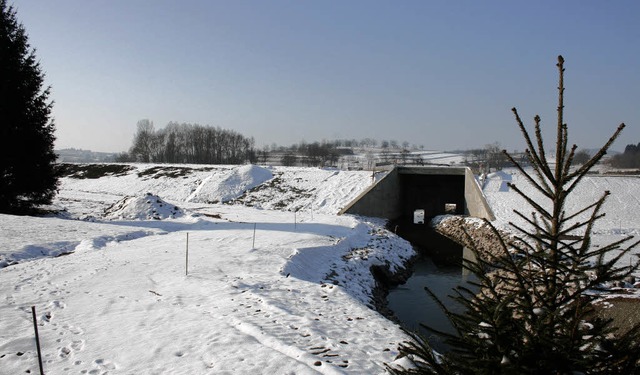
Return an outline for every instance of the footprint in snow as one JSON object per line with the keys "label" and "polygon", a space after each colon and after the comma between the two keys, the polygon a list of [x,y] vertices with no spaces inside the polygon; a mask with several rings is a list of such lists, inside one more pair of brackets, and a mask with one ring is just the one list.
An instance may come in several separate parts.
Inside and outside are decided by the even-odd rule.
{"label": "footprint in snow", "polygon": [[78,335],[84,333],[84,330],[81,328],[76,326],[68,325],[64,325],[62,328],[66,329],[72,333],[76,335]]}
{"label": "footprint in snow", "polygon": [[69,347],[61,347],[58,352],[58,356],[61,358],[66,358],[71,355],[72,351]]}
{"label": "footprint in snow", "polygon": [[49,308],[63,309],[66,308],[66,304],[64,302],[57,300],[55,300],[48,303],[47,306]]}
{"label": "footprint in snow", "polygon": [[[83,350],[85,344],[84,340],[74,340],[70,345],[64,346],[58,349],[58,356],[61,358],[66,358],[71,356],[74,352],[78,352]],[[79,364],[77,360],[75,365]]]}
{"label": "footprint in snow", "polygon": [[102,359],[97,359],[92,363],[95,368],[87,373],[92,374],[105,374],[109,372],[107,371],[114,370],[118,367],[114,363],[108,360]]}

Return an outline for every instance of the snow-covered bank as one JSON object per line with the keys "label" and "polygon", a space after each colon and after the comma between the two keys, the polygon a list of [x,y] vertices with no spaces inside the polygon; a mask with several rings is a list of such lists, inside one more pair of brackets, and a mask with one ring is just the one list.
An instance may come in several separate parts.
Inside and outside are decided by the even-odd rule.
{"label": "snow-covered bank", "polygon": [[[279,178],[273,185],[235,195],[239,198],[261,197],[261,205],[282,206],[282,211],[251,208],[236,204],[211,204],[194,201],[182,177],[146,179],[136,175],[108,176],[96,179],[65,179],[57,206],[66,208],[66,219],[0,216],[3,256],[18,263],[0,270],[0,373],[36,373],[37,363],[30,312],[32,304],[37,307],[46,373],[170,373],[174,374],[265,373],[301,374],[384,373],[384,363],[394,361],[398,343],[407,338],[399,328],[369,307],[375,282],[369,269],[374,265],[398,269],[414,252],[409,244],[383,228],[383,221],[332,214],[371,180],[371,175],[364,176],[333,171],[292,169],[280,171],[257,187]],[[159,185],[180,209],[181,216],[166,202]],[[219,179],[231,185],[247,179]],[[186,266],[187,232],[189,247],[188,276]],[[303,208],[294,213],[285,210],[296,205]],[[69,256],[50,258],[64,252]],[[304,199],[314,207],[304,207]]]}

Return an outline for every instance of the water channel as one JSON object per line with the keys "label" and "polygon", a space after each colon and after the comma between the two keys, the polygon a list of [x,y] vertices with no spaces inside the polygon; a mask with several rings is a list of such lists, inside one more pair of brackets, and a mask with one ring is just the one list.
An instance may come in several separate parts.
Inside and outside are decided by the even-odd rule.
{"label": "water channel", "polygon": [[440,338],[422,327],[421,323],[438,330],[450,333],[455,333],[445,314],[429,294],[424,290],[425,286],[429,287],[434,293],[452,312],[463,312],[462,307],[455,301],[447,296],[454,294],[453,290],[456,286],[463,285],[473,276],[462,269],[463,250],[461,246],[443,238],[434,239],[431,233],[428,245],[418,246],[413,242],[420,254],[419,258],[413,265],[413,273],[406,283],[391,289],[387,297],[388,307],[395,315],[403,327],[411,331],[417,331],[427,338],[429,342],[436,351],[443,352],[448,351],[447,345],[442,342]]}

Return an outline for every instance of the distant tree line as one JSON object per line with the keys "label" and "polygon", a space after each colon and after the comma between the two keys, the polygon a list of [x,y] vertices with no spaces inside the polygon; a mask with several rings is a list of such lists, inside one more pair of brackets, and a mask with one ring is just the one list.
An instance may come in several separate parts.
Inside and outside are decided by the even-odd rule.
{"label": "distant tree line", "polygon": [[[329,141],[325,140],[321,142],[314,142],[310,144],[318,143],[322,145],[327,145],[334,148],[369,149],[377,148],[384,149],[394,149],[398,150],[407,149],[407,150],[411,149],[415,150],[420,149],[424,149],[424,145],[411,144],[407,141],[399,142],[395,140],[385,140],[379,141],[375,139],[366,137],[368,138],[356,139],[338,139]],[[309,143],[302,141],[298,144],[293,144],[289,146],[284,146],[274,143],[263,147],[262,152],[287,152],[285,151],[299,152],[299,149],[306,147]]]}
{"label": "distant tree line", "polygon": [[253,138],[248,138],[234,131],[210,126],[195,124],[171,122],[164,128],[155,130],[153,122],[145,119],[138,122],[132,145],[128,153],[124,153],[118,156],[118,161],[125,162],[182,163],[207,164],[241,164],[246,162],[255,163],[256,155]]}
{"label": "distant tree line", "polygon": [[[407,155],[410,153],[409,149],[424,149],[424,146],[410,145],[409,142],[402,142],[401,144],[394,140],[389,141],[385,140],[379,142],[378,140],[370,138],[364,138],[360,140],[354,139],[340,139],[329,141],[316,142],[308,143],[304,141],[288,146],[282,146],[275,144],[264,146],[261,150],[257,152],[258,160],[264,163],[276,161],[273,157],[277,157],[277,162],[285,166],[292,166],[296,165],[309,166],[329,166],[336,165],[342,156],[353,154],[353,150],[358,148],[363,149],[368,149],[379,148],[385,156],[389,158],[396,154],[398,159],[402,155]],[[395,153],[391,150],[396,150]]]}
{"label": "distant tree line", "polygon": [[263,147],[259,150],[255,149],[255,142],[253,138],[248,138],[234,131],[215,127],[184,123],[171,122],[161,129],[156,129],[152,121],[146,119],[140,120],[129,151],[118,155],[115,161],[122,162],[185,163],[206,164],[276,163],[286,166],[336,166],[341,156],[353,154],[353,148],[369,149],[378,148],[385,154],[392,155],[394,151],[399,155],[409,154],[409,149],[424,149],[424,146],[411,145],[405,141],[401,143],[394,140],[384,140],[380,142],[374,138],[352,139],[341,139],[308,143],[304,141],[288,146],[281,146],[274,143]]}
{"label": "distant tree line", "polygon": [[335,165],[338,161],[341,155],[352,153],[351,147],[345,146],[338,146],[338,142],[332,142],[325,141],[309,143],[303,142],[299,144],[286,147],[272,147],[272,151],[265,147],[263,150],[258,152],[258,160],[266,163],[274,154],[279,156],[279,163],[286,166],[302,165],[307,166],[324,166]]}
{"label": "distant tree line", "polygon": [[640,142],[636,145],[632,144],[626,146],[624,152],[621,154],[614,155],[610,160],[611,166],[619,168],[640,168]]}
{"label": "distant tree line", "polygon": [[477,173],[485,173],[497,170],[500,170],[511,165],[505,154],[503,153],[503,149],[498,141],[493,143],[485,145],[486,146],[483,148],[472,149],[461,152],[465,155],[465,164],[473,169]]}

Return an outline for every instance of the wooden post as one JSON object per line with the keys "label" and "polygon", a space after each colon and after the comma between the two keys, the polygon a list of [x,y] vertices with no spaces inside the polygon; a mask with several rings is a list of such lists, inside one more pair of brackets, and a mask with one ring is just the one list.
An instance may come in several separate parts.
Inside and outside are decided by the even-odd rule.
{"label": "wooden post", "polygon": [[186,236],[186,256],[185,271],[185,275],[188,276],[188,258],[189,240],[189,234],[187,231]]}
{"label": "wooden post", "polygon": [[252,249],[255,249],[255,245],[256,229],[257,223],[254,223],[253,238]]}
{"label": "wooden post", "polygon": [[40,374],[44,375],[41,351],[39,337],[37,323],[36,311],[35,306],[32,306],[32,311],[33,321],[35,333],[36,342],[38,358]]}

